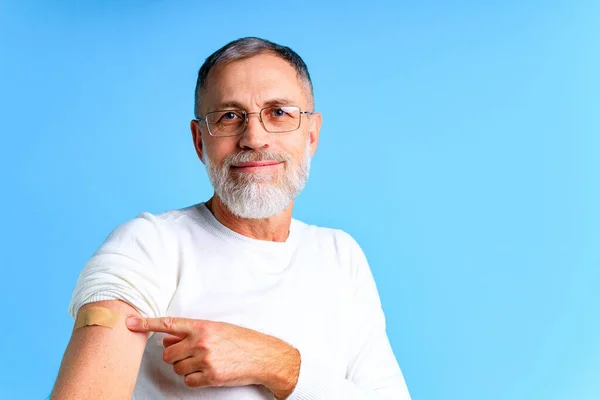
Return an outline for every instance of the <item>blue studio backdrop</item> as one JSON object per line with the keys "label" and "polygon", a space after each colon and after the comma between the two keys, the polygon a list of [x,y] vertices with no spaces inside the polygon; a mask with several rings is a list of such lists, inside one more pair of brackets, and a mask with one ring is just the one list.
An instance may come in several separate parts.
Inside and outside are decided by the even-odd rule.
{"label": "blue studio backdrop", "polygon": [[317,109],[324,117],[321,141],[305,192],[298,199],[295,217],[310,223],[344,229],[358,240],[370,261],[387,319],[389,336],[414,400],[600,400],[600,136],[600,4],[596,1],[398,1],[340,2],[74,1],[0,0],[0,257],[2,268],[0,295],[5,310],[0,335],[4,361],[0,367],[0,399],[43,399],[50,393],[73,323],[66,309],[80,269],[112,229],[143,211],[160,212],[206,200],[211,194],[210,184],[194,151],[189,130],[197,69],[208,55],[228,41],[244,36],[260,36],[292,47],[306,60],[314,81]]}

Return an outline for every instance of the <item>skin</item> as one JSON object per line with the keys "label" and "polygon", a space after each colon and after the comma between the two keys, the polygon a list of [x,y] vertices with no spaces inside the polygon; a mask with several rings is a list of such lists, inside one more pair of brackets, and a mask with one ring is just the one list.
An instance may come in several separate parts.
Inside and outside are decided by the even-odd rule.
{"label": "skin", "polygon": [[[135,333],[128,330],[125,323],[128,316],[139,317],[139,313],[130,305],[117,300],[95,302],[84,305],[79,312],[93,306],[99,306],[108,308],[119,312],[119,320],[114,329],[100,326],[91,326],[73,330],[71,338],[63,357],[58,376],[51,395],[51,400],[74,399],[90,400],[95,399],[122,399],[131,398],[147,339],[147,335],[140,333]],[[110,385],[105,384],[110,381]]]}
{"label": "skin", "polygon": [[278,338],[232,324],[213,321],[178,318],[130,318],[127,322],[129,329],[136,332],[163,332],[171,335],[163,339],[164,346],[163,361],[172,365],[175,373],[184,377],[184,383],[190,387],[209,387],[255,385],[264,385],[279,399],[284,399],[291,394],[297,382],[300,368],[300,354],[296,349]]}
{"label": "skin", "polygon": [[[217,66],[210,71],[207,80],[207,85],[203,92],[200,108],[201,116],[211,111],[230,108],[244,109],[248,112],[257,112],[275,99],[285,99],[292,105],[297,105],[304,111],[312,111],[313,101],[304,83],[298,77],[294,68],[284,60],[271,54],[262,54],[247,59]],[[191,120],[191,129],[195,148],[201,162],[205,151],[212,161],[220,165],[225,157],[243,150],[257,150],[262,148],[288,152],[294,156],[294,162],[299,163],[304,155],[307,135],[310,135],[310,147],[311,157],[316,152],[322,119],[318,112],[309,117],[304,116],[299,130],[283,134],[273,134],[265,131],[257,115],[250,115],[247,127],[242,135],[230,137],[216,137],[210,136],[204,123],[200,124],[195,120]],[[218,221],[237,233],[256,239],[281,242],[286,240],[289,233],[294,202],[277,215],[263,220],[250,220],[240,218],[232,214],[215,194],[206,204]],[[267,167],[272,174],[280,173],[285,164]],[[237,104],[237,107],[223,106],[229,103]]]}
{"label": "skin", "polygon": [[[164,339],[164,361],[172,365],[175,373],[185,377],[183,382],[190,387],[264,385],[279,399],[284,399],[291,394],[298,380],[301,360],[299,351],[278,338],[235,325],[222,322],[173,318],[142,318],[132,306],[120,301],[105,301],[88,304],[81,309],[98,305],[120,311],[120,320],[114,328],[92,326],[74,330],[62,361],[51,399],[131,399],[147,338],[146,332],[163,332],[171,335]],[[312,97],[292,66],[285,61],[271,54],[262,54],[250,58],[214,67],[209,74],[202,98],[200,114],[224,108],[237,108],[252,112],[257,112],[277,99],[282,99],[291,105],[297,105],[304,111],[312,111]],[[317,113],[309,117],[303,115],[301,127],[297,131],[276,135],[265,131],[256,114],[250,115],[246,130],[239,136],[222,138],[209,136],[205,125],[193,120],[191,124],[192,137],[198,157],[202,160],[205,152],[213,162],[221,166],[224,157],[245,150],[269,149],[291,153],[296,164],[303,159],[308,136],[311,157],[317,149],[322,116]],[[287,240],[292,217],[293,201],[280,213],[264,220],[247,220],[233,215],[215,194],[206,204],[218,221],[230,229],[251,238],[281,242]],[[287,166],[282,163],[270,166],[238,169],[231,174],[260,172],[272,174],[274,180]],[[223,107],[223,103],[236,103],[236,107]]]}

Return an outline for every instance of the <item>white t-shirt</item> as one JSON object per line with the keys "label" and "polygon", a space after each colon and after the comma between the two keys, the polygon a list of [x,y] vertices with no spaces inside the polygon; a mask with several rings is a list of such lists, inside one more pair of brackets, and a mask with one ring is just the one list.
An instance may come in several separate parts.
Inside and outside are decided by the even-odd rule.
{"label": "white t-shirt", "polygon": [[[130,303],[144,317],[167,316],[222,321],[242,326],[275,336],[289,343],[301,352],[301,365],[298,383],[289,400],[373,399],[406,400],[410,398],[400,369],[391,348],[385,329],[385,319],[373,277],[363,252],[351,236],[342,231],[308,225],[294,219],[286,242],[261,241],[240,235],[219,223],[205,205],[200,204],[155,215],[144,213],[114,230],[85,266],[75,288],[69,310],[74,318],[82,305],[92,302],[117,299]],[[259,400],[272,399],[270,392],[261,386],[209,388],[189,388],[162,358],[164,334],[156,333],[147,342],[132,399],[148,399]]]}

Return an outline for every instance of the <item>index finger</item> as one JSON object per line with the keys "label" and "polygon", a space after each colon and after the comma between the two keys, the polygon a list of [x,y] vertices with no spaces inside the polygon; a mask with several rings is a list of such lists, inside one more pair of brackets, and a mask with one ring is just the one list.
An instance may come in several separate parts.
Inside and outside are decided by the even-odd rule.
{"label": "index finger", "polygon": [[137,332],[160,332],[180,336],[186,336],[193,331],[192,325],[193,320],[182,318],[167,317],[155,318],[141,318],[133,317],[127,319],[127,327],[131,330]]}

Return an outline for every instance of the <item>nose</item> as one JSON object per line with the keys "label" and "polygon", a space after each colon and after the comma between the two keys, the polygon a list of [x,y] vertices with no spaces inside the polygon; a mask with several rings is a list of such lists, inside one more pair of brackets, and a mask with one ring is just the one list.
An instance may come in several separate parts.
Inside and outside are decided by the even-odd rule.
{"label": "nose", "polygon": [[[264,128],[260,120],[259,112],[247,114],[247,123],[245,129],[240,138],[239,145],[243,150],[254,150],[262,148],[268,148],[269,146],[270,134]],[[256,118],[253,118],[254,114]]]}

